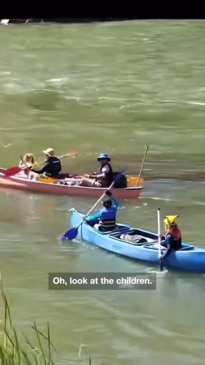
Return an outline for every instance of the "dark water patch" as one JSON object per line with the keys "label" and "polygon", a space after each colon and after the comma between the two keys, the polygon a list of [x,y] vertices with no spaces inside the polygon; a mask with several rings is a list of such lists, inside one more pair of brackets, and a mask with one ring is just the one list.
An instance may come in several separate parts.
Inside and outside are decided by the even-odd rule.
{"label": "dark water patch", "polygon": [[52,90],[46,89],[48,90],[36,90],[27,94],[26,97],[26,104],[33,108],[33,109],[42,110],[48,110],[49,112],[57,110],[58,105],[59,101],[59,96],[58,91]]}

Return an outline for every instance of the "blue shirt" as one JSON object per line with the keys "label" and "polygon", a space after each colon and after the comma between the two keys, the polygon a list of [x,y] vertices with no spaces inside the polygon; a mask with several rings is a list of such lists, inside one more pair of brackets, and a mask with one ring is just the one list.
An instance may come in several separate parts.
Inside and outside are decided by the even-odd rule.
{"label": "blue shirt", "polygon": [[[99,210],[96,214],[89,216],[85,219],[88,224],[92,226],[94,226],[97,222],[98,224],[101,217],[102,211],[103,210]],[[110,200],[111,199],[113,203],[112,205],[112,209],[115,209],[115,214],[117,211],[119,206],[119,202],[118,201],[114,196],[110,196]]]}

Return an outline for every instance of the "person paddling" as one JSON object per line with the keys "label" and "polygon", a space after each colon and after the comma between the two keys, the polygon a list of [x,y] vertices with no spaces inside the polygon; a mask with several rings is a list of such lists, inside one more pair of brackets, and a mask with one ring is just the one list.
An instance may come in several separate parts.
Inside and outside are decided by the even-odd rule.
{"label": "person paddling", "polygon": [[163,254],[159,255],[159,259],[163,260],[169,257],[170,254],[174,251],[176,251],[182,248],[182,237],[181,232],[176,222],[176,219],[178,218],[178,215],[173,216],[166,216],[164,220],[165,226],[165,230],[166,236],[165,234],[165,239],[162,243],[161,249],[167,248],[165,254]]}
{"label": "person paddling", "polygon": [[101,231],[109,231],[114,229],[116,224],[116,217],[119,204],[118,200],[113,196],[110,190],[106,190],[106,195],[109,197],[103,201],[103,208],[101,209],[95,214],[87,217],[85,220],[89,225]]}
{"label": "person paddling", "polygon": [[30,170],[38,174],[43,174],[48,177],[57,178],[59,177],[62,167],[61,168],[61,163],[60,159],[56,156],[55,157],[55,152],[53,148],[48,148],[42,152],[47,156],[47,161],[46,159],[44,166],[39,170],[34,169],[36,168],[31,167]]}
{"label": "person paddling", "polygon": [[113,180],[113,171],[112,167],[110,163],[111,159],[108,155],[107,153],[102,153],[98,156],[97,160],[100,164],[100,167],[98,172],[90,175],[86,173],[82,179],[80,184],[84,186],[88,186],[105,187],[105,188],[109,187]]}

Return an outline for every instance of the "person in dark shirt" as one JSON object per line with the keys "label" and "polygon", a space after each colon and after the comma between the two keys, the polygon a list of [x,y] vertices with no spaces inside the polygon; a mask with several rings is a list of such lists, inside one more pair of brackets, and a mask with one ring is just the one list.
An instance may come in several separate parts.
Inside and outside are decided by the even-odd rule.
{"label": "person in dark shirt", "polygon": [[36,170],[36,169],[31,167],[30,170],[38,174],[43,174],[46,176],[54,178],[59,178],[60,176],[61,171],[62,167],[61,166],[61,162],[59,158],[55,156],[55,152],[54,149],[50,148],[47,149],[42,152],[47,156],[47,160],[46,160],[44,165],[40,170]]}
{"label": "person in dark shirt", "polygon": [[98,172],[90,175],[86,173],[82,179],[81,184],[83,186],[88,186],[103,187],[108,188],[111,184],[113,181],[113,171],[112,167],[110,163],[111,159],[108,155],[107,153],[102,153],[98,156],[97,160],[100,164],[100,167]]}
{"label": "person in dark shirt", "polygon": [[165,237],[165,241],[162,242],[162,249],[166,247],[166,251],[165,254],[161,254],[159,255],[159,259],[163,260],[169,257],[172,252],[178,250],[182,248],[182,237],[181,232],[177,225],[176,220],[178,218],[178,214],[174,216],[166,216],[164,220],[165,226],[165,230],[166,234]]}

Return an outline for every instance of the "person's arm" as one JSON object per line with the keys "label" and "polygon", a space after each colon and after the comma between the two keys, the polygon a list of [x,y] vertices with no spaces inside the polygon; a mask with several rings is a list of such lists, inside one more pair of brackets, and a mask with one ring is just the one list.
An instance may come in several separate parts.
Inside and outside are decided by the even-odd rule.
{"label": "person's arm", "polygon": [[22,168],[26,167],[26,163],[24,161],[20,160],[19,165],[20,168]]}
{"label": "person's arm", "polygon": [[165,253],[162,257],[162,259],[168,258],[173,250],[172,249],[173,239],[171,235],[169,234],[168,234],[165,241],[167,249]]}
{"label": "person's arm", "polygon": [[111,199],[113,203],[113,206],[117,209],[119,206],[119,202],[117,198],[112,195],[111,194]]}
{"label": "person's arm", "polygon": [[104,172],[97,174],[93,174],[89,175],[89,178],[96,178],[94,179],[104,178],[105,176],[105,172]]}
{"label": "person's arm", "polygon": [[93,225],[98,222],[99,218],[100,220],[101,213],[99,210],[96,214],[92,215],[89,216],[85,218],[85,220],[88,224]]}
{"label": "person's arm", "polygon": [[48,162],[39,170],[37,170],[33,168],[30,168],[30,170],[38,174],[41,174],[47,171],[47,167],[49,164],[49,162]]}
{"label": "person's arm", "polygon": [[98,179],[103,178],[105,177],[107,172],[109,172],[109,168],[106,164],[102,169],[102,170],[101,172],[97,174],[93,174],[88,177],[93,178],[94,178]]}
{"label": "person's arm", "polygon": [[112,201],[113,203],[113,207],[115,207],[117,209],[119,206],[119,202],[117,198],[113,196],[111,192],[109,191],[111,190],[107,190],[106,193],[106,195],[108,195]]}

